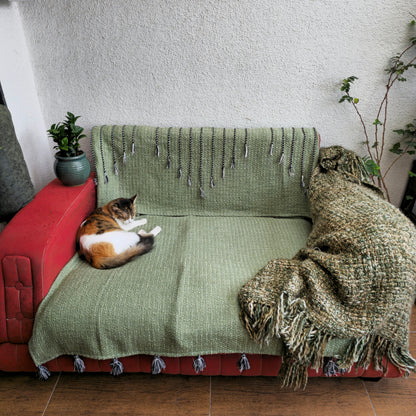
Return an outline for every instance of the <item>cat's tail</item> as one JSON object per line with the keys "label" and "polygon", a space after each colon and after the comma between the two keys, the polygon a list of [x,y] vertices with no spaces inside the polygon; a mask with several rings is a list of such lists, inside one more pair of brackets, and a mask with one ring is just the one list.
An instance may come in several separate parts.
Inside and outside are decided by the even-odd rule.
{"label": "cat's tail", "polygon": [[126,250],[118,255],[111,257],[102,257],[97,260],[93,266],[102,269],[106,269],[118,267],[123,265],[137,257],[144,254],[148,252],[153,248],[154,240],[154,236],[152,235],[140,236],[140,242],[135,246]]}

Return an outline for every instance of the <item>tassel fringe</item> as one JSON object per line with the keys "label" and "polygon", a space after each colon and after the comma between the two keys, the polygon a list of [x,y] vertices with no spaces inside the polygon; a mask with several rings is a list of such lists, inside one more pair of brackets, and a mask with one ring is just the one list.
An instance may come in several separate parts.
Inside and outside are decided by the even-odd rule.
{"label": "tassel fringe", "polygon": [[123,364],[116,358],[114,358],[112,363],[110,363],[111,369],[111,375],[116,376],[118,376],[122,374],[124,370]]}
{"label": "tassel fringe", "polygon": [[206,364],[205,361],[201,355],[199,355],[194,359],[193,364],[193,368],[194,370],[197,374],[201,372],[206,368]]}
{"label": "tassel fringe", "polygon": [[244,353],[242,353],[239,360],[237,364],[239,368],[240,373],[242,373],[244,371],[250,370],[250,366],[249,361],[247,357]]}
{"label": "tassel fringe", "polygon": [[50,371],[48,370],[46,366],[40,365],[37,368],[37,377],[39,380],[46,381],[51,375]]}
{"label": "tassel fringe", "polygon": [[164,361],[160,356],[156,355],[155,355],[152,362],[151,369],[151,374],[156,375],[161,373],[166,367],[166,365]]}
{"label": "tassel fringe", "polygon": [[330,376],[350,371],[354,364],[358,367],[367,369],[372,363],[376,371],[387,372],[387,367],[383,361],[384,356],[406,375],[416,371],[416,361],[409,352],[396,345],[391,341],[374,334],[352,339],[343,356],[336,361],[329,361],[324,364],[324,351],[332,337],[311,323],[305,304],[302,299],[290,300],[286,293],[282,293],[279,304],[258,304],[253,301],[243,305],[240,297],[241,310],[240,319],[253,340],[259,343],[267,343],[275,336],[280,337],[284,343],[286,351],[280,372],[283,386],[292,387],[296,389],[305,387],[308,379],[307,372],[308,367],[317,370],[323,367],[325,375]]}
{"label": "tassel fringe", "polygon": [[74,361],[74,371],[78,373],[83,373],[85,370],[85,365],[83,360],[77,355],[76,355],[73,357]]}

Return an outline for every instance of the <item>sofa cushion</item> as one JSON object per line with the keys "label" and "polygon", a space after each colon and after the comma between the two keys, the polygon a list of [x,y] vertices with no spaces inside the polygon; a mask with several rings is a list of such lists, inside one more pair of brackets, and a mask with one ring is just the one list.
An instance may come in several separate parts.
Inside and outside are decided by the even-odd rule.
{"label": "sofa cushion", "polygon": [[[237,295],[240,288],[268,259],[278,256],[290,258],[304,245],[311,228],[309,221],[298,218],[283,219],[238,217],[205,217],[189,216],[177,217],[149,216],[147,229],[160,224],[162,230],[152,251],[117,269],[97,270],[75,256],[64,269],[41,304],[36,315],[33,335],[29,343],[31,355],[37,365],[64,354],[75,354],[98,359],[106,359],[137,354],[157,354],[165,356],[189,356],[201,354],[232,353],[250,353],[281,354],[281,344],[277,339],[262,347],[252,341],[239,321],[239,308]],[[329,346],[331,356],[345,344],[334,342]]]}
{"label": "sofa cushion", "polygon": [[8,221],[24,206],[34,198],[34,190],[24,158],[22,151],[16,136],[10,112],[5,105],[0,105],[0,193],[1,197],[0,202],[0,221]]}
{"label": "sofa cushion", "polygon": [[139,212],[148,215],[200,215],[265,216],[309,216],[309,208],[306,193],[312,169],[316,164],[320,137],[314,128],[261,128],[243,129],[201,128],[160,128],[140,126],[99,126],[92,130],[92,145],[98,180],[98,207],[116,198],[138,195],[137,203]]}

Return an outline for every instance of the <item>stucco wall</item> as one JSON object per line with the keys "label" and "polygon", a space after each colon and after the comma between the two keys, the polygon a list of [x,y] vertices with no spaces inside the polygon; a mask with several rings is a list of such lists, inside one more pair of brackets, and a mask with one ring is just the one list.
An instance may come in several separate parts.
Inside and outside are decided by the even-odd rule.
{"label": "stucco wall", "polygon": [[16,3],[0,0],[0,79],[8,107],[12,115],[16,133],[34,186],[36,191],[40,190],[47,182],[54,178],[53,170],[51,161],[53,157],[50,145],[46,137],[45,126],[34,81],[30,58],[18,10]]}
{"label": "stucco wall", "polygon": [[[41,109],[47,126],[62,119],[67,110],[83,115],[80,121],[88,130],[94,125],[106,123],[197,126],[201,125],[250,127],[261,126],[316,126],[322,135],[322,145],[341,144],[364,154],[362,129],[352,107],[338,104],[340,83],[345,76],[354,75],[359,77],[353,93],[361,99],[359,105],[370,128],[383,94],[386,77],[384,70],[390,57],[403,48],[410,35],[407,24],[411,19],[409,12],[415,12],[407,0],[382,0],[376,1],[346,0],[98,0],[33,0],[29,2],[19,2],[19,11],[29,47]],[[399,128],[416,117],[416,73],[407,82],[399,84],[391,94],[389,130]],[[393,171],[390,182],[391,193],[396,204],[400,201],[410,163],[409,158]]]}

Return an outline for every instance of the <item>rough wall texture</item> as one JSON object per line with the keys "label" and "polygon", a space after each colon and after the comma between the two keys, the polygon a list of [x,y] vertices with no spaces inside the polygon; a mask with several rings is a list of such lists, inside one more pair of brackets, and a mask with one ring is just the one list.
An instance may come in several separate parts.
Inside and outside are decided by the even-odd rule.
{"label": "rough wall texture", "polygon": [[[361,98],[360,106],[370,128],[384,91],[385,69],[390,57],[403,48],[410,34],[406,25],[411,19],[409,12],[415,12],[407,0],[385,0],[366,2],[359,0],[126,0],[34,0],[30,2],[19,2],[19,9],[29,46],[41,107],[47,126],[61,119],[68,110],[82,115],[81,121],[88,131],[93,125],[105,123],[168,125],[203,125],[249,127],[266,126],[316,126],[321,133],[323,145],[339,144],[366,153],[360,144],[363,136],[361,127],[351,107],[339,104],[339,84],[345,76],[356,75],[359,79],[353,93]],[[415,75],[392,91],[389,130],[401,127],[416,116]],[[410,164],[408,159],[393,171],[390,188],[395,203],[401,198]]]}

